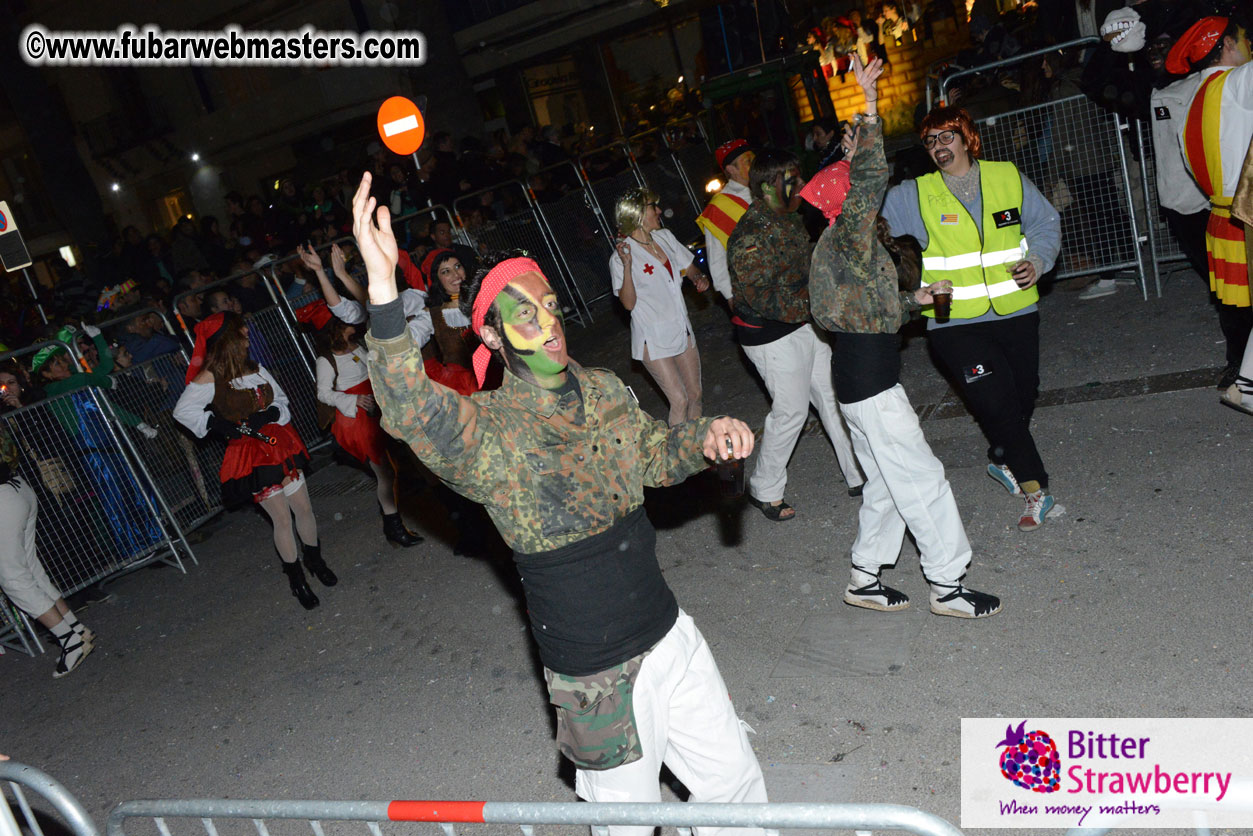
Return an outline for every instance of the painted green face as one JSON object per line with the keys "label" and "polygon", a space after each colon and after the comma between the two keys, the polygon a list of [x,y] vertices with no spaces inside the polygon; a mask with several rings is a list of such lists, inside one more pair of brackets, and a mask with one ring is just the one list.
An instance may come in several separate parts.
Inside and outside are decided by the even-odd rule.
{"label": "painted green face", "polygon": [[561,308],[555,293],[539,273],[527,272],[511,280],[499,294],[496,301],[502,317],[503,332],[503,349],[509,369],[519,376],[544,388],[553,388],[564,383],[568,359]]}

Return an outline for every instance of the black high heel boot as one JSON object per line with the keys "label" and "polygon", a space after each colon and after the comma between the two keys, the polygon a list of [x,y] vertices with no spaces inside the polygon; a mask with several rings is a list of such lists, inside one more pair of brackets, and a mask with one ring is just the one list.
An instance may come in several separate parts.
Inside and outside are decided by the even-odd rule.
{"label": "black high heel boot", "polygon": [[420,535],[409,531],[405,526],[398,511],[391,514],[383,514],[383,528],[386,539],[394,545],[400,547],[411,547],[421,542],[425,539]]}
{"label": "black high heel boot", "polygon": [[303,544],[303,561],[305,566],[313,576],[317,578],[323,585],[329,587],[337,584],[338,578],[326,564],[322,558],[320,550],[320,544],[314,545]]}
{"label": "black high heel boot", "polygon": [[282,562],[282,570],[288,577],[292,593],[306,610],[311,610],[319,606],[320,602],[307,583],[306,578],[299,562],[290,562],[292,563]]}

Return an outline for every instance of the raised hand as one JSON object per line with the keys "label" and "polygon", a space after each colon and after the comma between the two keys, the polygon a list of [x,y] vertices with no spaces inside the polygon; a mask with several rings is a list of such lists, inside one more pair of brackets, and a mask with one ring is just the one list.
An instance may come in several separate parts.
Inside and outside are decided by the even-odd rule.
{"label": "raised hand", "polygon": [[324,268],[321,259],[311,246],[305,246],[297,244],[296,251],[302,264],[307,268],[317,273],[324,273]]}
{"label": "raised hand", "polygon": [[358,250],[367,269],[369,285],[368,291],[371,303],[381,305],[395,300],[398,296],[394,275],[398,257],[398,248],[391,225],[390,210],[385,206],[376,206],[376,199],[370,195],[372,176],[367,171],[363,175],[352,202],[353,218],[353,230]]}
{"label": "raised hand", "polygon": [[859,55],[854,54],[852,67],[854,76],[857,82],[863,89],[867,105],[867,113],[871,115],[877,114],[877,82],[883,71],[883,63],[881,58],[875,57],[867,64],[862,64]]}
{"label": "raised hand", "polygon": [[337,275],[346,271],[346,260],[345,255],[341,247],[337,243],[332,245],[331,252],[331,261],[333,270]]}

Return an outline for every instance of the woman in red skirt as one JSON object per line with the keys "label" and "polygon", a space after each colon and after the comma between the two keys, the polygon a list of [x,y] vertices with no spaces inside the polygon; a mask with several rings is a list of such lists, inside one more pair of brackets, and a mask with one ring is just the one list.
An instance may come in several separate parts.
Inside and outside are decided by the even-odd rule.
{"label": "woman in red skirt", "polygon": [[369,377],[366,350],[356,342],[357,328],[334,317],[323,300],[303,307],[296,315],[313,331],[316,353],[317,397],[319,401],[335,408],[335,416],[330,429],[337,444],[346,454],[372,471],[377,481],[377,497],[383,518],[385,538],[397,547],[411,547],[424,539],[405,528],[397,504],[397,474],[386,449],[387,436],[380,426]]}
{"label": "woman in red skirt", "polygon": [[273,522],[274,542],[294,596],[306,610],[318,606],[319,600],[307,584],[297,551],[297,534],[303,547],[303,564],[324,586],[334,586],[338,579],[321,557],[316,524],[304,476],[309,462],[308,452],[291,423],[288,399],[270,373],[249,358],[248,326],[240,314],[219,312],[195,325],[196,346],[187,373],[187,385],[174,410],[174,418],[201,439],[211,432],[228,440],[220,475],[224,505],[230,508],[250,500],[260,505]]}

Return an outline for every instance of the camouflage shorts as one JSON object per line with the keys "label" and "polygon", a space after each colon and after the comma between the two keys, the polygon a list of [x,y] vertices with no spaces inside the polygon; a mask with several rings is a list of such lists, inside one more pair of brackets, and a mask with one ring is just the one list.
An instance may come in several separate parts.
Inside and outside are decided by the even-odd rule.
{"label": "camouflage shorts", "polygon": [[647,652],[616,667],[590,675],[569,677],[544,668],[551,702],[556,708],[557,720],[556,740],[561,753],[581,769],[606,770],[638,760],[642,757],[642,750],[634,719],[633,700],[634,684]]}

